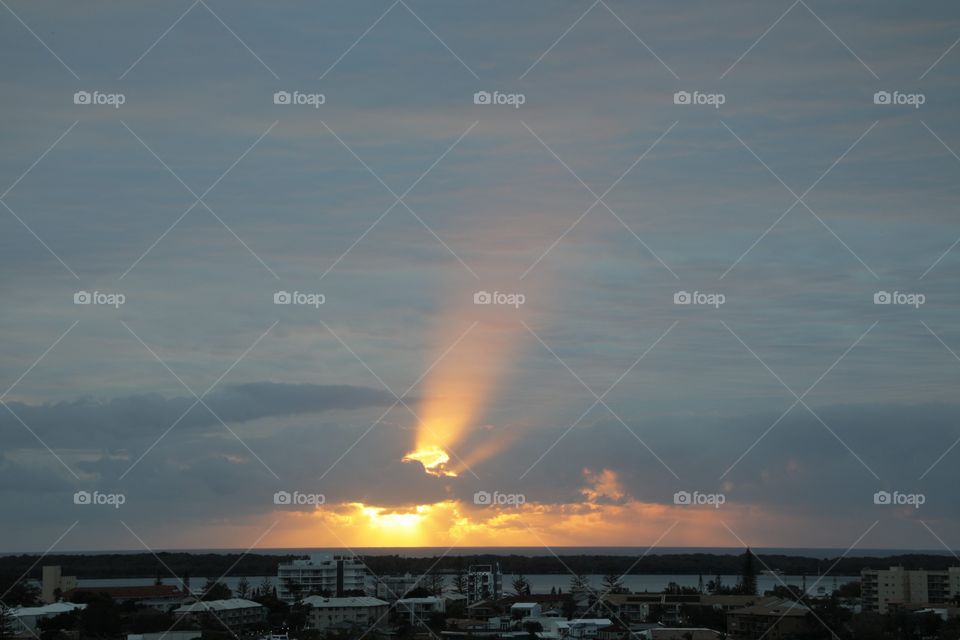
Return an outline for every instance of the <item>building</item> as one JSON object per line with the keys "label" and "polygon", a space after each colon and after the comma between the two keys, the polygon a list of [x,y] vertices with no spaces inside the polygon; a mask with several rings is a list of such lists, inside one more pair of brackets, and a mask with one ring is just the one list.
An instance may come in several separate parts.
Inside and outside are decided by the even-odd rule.
{"label": "building", "polygon": [[62,593],[63,600],[73,600],[78,594],[102,594],[108,596],[118,603],[129,602],[163,611],[169,611],[193,599],[191,595],[175,586],[159,584],[161,585],[127,586],[78,587]]}
{"label": "building", "polygon": [[278,583],[277,590],[278,598],[286,602],[291,603],[302,597],[312,595],[324,595],[330,597],[342,597],[346,595],[359,593],[368,594],[372,592],[372,580],[366,567],[358,558],[350,556],[328,556],[316,555],[306,559],[299,559],[287,564],[279,564],[277,578]]}
{"label": "building", "polygon": [[60,597],[62,593],[69,591],[77,587],[77,578],[74,576],[63,576],[61,570],[61,566],[43,566],[42,571],[41,596],[41,601],[45,603],[52,603],[57,601]]}
{"label": "building", "polygon": [[319,596],[311,596],[304,599],[303,603],[310,606],[308,617],[308,625],[310,629],[325,630],[336,628],[346,628],[367,630],[373,628],[381,628],[386,626],[389,603],[374,597],[362,596],[331,598]]}
{"label": "building", "polygon": [[491,598],[499,598],[502,594],[502,572],[498,563],[486,565],[470,565],[466,577],[468,602],[472,603]]}
{"label": "building", "polygon": [[65,602],[58,602],[38,607],[26,607],[14,608],[10,610],[14,622],[14,635],[27,635],[36,637],[38,635],[37,624],[39,620],[54,617],[58,615],[86,608],[86,604],[77,604]]}
{"label": "building", "polygon": [[762,599],[753,605],[728,612],[726,616],[728,636],[735,640],[778,640],[802,635],[810,630],[811,625],[809,608],[799,602],[771,597]]}
{"label": "building", "polygon": [[960,567],[950,567],[946,570],[933,571],[923,570],[908,570],[901,567],[892,567],[886,570],[867,569],[861,570],[861,594],[863,610],[886,614],[889,610],[912,605],[944,604],[949,602],[960,594]]}
{"label": "building", "polygon": [[649,629],[639,632],[638,637],[643,640],[719,640],[725,636],[716,630],[705,628],[656,628],[654,629]]}
{"label": "building", "polygon": [[535,602],[516,602],[510,606],[510,616],[512,620],[521,620],[525,618],[532,617],[536,618],[542,616],[542,608],[540,604]]}
{"label": "building", "polygon": [[439,597],[418,597],[414,598],[406,598],[398,600],[395,604],[397,613],[408,621],[411,626],[422,626],[429,620],[432,615],[445,613],[446,607],[446,600]]}
{"label": "building", "polygon": [[255,628],[265,624],[267,620],[267,608],[256,602],[239,598],[231,598],[222,600],[200,601],[177,608],[173,612],[176,617],[198,624],[207,624],[225,626],[232,630]]}
{"label": "building", "polygon": [[377,579],[375,593],[376,597],[389,602],[393,602],[404,597],[411,591],[421,586],[423,576],[415,576],[408,573],[401,576],[382,576]]}

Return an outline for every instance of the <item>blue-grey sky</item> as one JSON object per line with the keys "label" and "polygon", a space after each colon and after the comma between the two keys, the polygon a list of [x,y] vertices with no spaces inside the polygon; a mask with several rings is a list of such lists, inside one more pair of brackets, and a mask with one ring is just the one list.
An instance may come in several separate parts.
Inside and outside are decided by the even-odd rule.
{"label": "blue-grey sky", "polygon": [[[923,548],[960,547],[957,493],[960,360],[959,128],[960,8],[949,2],[576,2],[147,2],[58,4],[6,0],[0,11],[0,145],[0,434],[2,550],[47,549],[79,549],[415,544],[595,544]],[[327,504],[318,511],[273,504],[275,491],[323,493]],[[73,504],[75,491],[124,494],[122,508]],[[725,496],[721,509],[674,504],[678,490]],[[476,491],[524,494],[524,507],[475,505]],[[450,457],[434,471],[403,456],[433,447]],[[74,304],[78,291],[124,295],[123,305]],[[278,291],[324,295],[321,305],[273,304]],[[473,304],[479,291],[522,295],[522,305]],[[921,507],[874,504],[877,491],[923,498]],[[275,104],[275,92],[324,97],[321,104]],[[509,104],[475,104],[478,91]]]}

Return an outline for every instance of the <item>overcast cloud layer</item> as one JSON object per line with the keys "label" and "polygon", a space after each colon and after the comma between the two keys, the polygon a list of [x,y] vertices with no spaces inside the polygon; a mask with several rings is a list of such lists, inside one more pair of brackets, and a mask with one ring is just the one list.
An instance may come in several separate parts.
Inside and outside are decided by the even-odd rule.
{"label": "overcast cloud layer", "polygon": [[[262,546],[524,543],[576,544],[648,545],[679,521],[662,545],[848,547],[869,529],[859,547],[935,549],[959,546],[960,376],[960,124],[960,7],[951,2],[506,2],[89,2],[57,5],[10,0],[0,12],[0,203],[0,511],[0,551],[44,550],[73,525],[58,549],[138,549],[135,530],[154,548],[247,547],[276,522]],[[436,477],[402,458],[430,434],[420,420],[438,407],[470,414],[449,449],[458,477]],[[420,538],[395,538],[350,510],[361,504],[391,514],[435,504]],[[723,492],[724,509],[685,509],[673,501],[676,491]],[[323,493],[325,509],[277,509],[275,491]],[[473,503],[477,490],[524,494],[525,508],[500,510]],[[124,493],[122,509],[73,504],[74,491]],[[921,508],[874,504],[877,491],[924,495]],[[481,291],[523,295],[520,306],[473,304]],[[79,292],[124,295],[123,305],[74,304]],[[523,94],[523,105],[475,103],[475,93]],[[275,93],[324,96],[323,105],[275,103]],[[123,95],[123,105],[87,104],[77,94]],[[276,293],[323,294],[296,304],[274,304]],[[674,304],[681,291],[715,301],[723,304]],[[688,95],[723,104],[683,104]]]}

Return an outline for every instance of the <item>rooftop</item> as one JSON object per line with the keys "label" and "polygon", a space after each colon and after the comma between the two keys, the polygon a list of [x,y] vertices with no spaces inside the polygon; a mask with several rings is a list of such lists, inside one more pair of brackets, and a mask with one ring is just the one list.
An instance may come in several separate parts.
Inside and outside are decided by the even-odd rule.
{"label": "rooftop", "polygon": [[347,597],[324,597],[315,595],[303,599],[303,602],[315,608],[332,608],[355,607],[368,607],[389,606],[389,603],[377,598],[365,596]]}

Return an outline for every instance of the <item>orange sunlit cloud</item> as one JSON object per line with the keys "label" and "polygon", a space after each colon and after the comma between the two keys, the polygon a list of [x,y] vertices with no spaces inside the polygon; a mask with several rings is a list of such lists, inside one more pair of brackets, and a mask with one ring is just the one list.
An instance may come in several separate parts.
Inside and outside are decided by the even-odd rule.
{"label": "orange sunlit cloud", "polygon": [[[441,316],[436,331],[435,365],[426,378],[421,395],[423,399],[417,410],[420,420],[412,450],[403,460],[420,462],[427,473],[439,476],[456,476],[469,466],[497,453],[505,445],[494,442],[468,452],[459,450],[470,429],[491,403],[511,364],[511,352],[524,330],[515,318],[507,318],[503,315],[517,310],[489,309],[475,305],[469,299],[454,306]],[[482,321],[477,321],[478,309],[483,311]]]}
{"label": "orange sunlit cloud", "polygon": [[[788,518],[746,505],[725,504],[722,508],[681,506],[640,500],[626,494],[615,472],[608,469],[594,470],[584,469],[583,501],[561,504],[527,502],[519,507],[478,506],[469,501],[450,499],[434,503],[388,508],[356,502],[326,505],[314,511],[286,513],[270,545],[287,547],[522,546],[643,546],[658,542],[662,546],[739,546],[739,542],[723,523],[736,532],[743,526],[773,532],[786,531],[797,524]],[[750,544],[761,545],[765,540],[751,540]]]}

